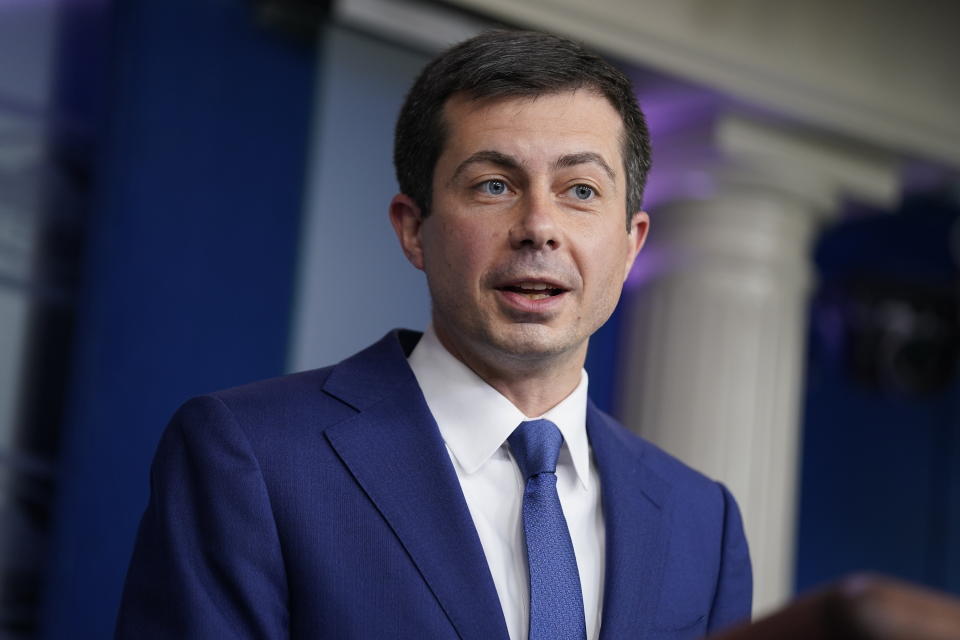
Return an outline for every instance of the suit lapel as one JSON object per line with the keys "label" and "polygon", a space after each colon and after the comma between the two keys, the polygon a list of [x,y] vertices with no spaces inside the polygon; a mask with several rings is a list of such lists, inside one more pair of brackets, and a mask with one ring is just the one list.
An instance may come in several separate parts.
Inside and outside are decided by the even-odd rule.
{"label": "suit lapel", "polygon": [[656,613],[668,543],[668,529],[665,512],[669,495],[669,486],[643,463],[641,444],[590,403],[588,407],[587,429],[601,481],[603,508],[606,533],[606,567],[600,639],[635,637],[642,635],[639,630],[648,629]]}
{"label": "suit lapel", "polygon": [[505,623],[482,547],[444,443],[407,363],[396,336],[389,336],[373,347],[338,366],[328,379],[324,390],[359,409],[359,414],[326,430],[326,437],[355,478],[399,538],[461,638],[508,638]]}

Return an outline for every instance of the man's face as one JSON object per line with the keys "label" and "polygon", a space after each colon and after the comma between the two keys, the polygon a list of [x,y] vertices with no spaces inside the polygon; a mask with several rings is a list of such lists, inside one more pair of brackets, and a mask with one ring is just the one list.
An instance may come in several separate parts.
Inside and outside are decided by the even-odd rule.
{"label": "man's face", "polygon": [[405,232],[395,202],[390,212],[409,260],[426,273],[433,303],[433,325],[447,349],[469,364],[479,361],[492,365],[510,360],[541,360],[564,355],[583,361],[589,336],[607,320],[619,298],[624,281],[646,235],[647,217],[641,211],[634,215],[629,234],[625,227],[625,176],[620,144],[622,125],[620,117],[604,97],[582,90],[530,98],[512,98],[472,101],[456,95],[445,104],[446,144],[434,169],[432,211],[426,219],[410,214]]}

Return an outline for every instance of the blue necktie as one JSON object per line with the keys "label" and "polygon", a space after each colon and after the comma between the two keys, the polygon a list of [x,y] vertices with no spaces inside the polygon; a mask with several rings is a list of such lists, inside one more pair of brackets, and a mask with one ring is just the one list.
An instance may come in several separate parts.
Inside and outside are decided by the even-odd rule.
{"label": "blue necktie", "polygon": [[526,481],[522,510],[529,571],[530,601],[529,640],[584,640],[586,636],[582,594],[574,550],[557,492],[556,464],[563,438],[555,424],[548,420],[523,421],[508,439],[512,453]]}

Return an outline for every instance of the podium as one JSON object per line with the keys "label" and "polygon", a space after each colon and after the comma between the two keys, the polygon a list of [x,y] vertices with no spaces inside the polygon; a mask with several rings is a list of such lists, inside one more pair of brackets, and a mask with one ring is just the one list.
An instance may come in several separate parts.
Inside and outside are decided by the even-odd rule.
{"label": "podium", "polygon": [[847,577],[831,585],[802,596],[782,609],[762,619],[710,636],[710,640],[960,640],[960,599],[941,593],[881,576],[856,574]]}

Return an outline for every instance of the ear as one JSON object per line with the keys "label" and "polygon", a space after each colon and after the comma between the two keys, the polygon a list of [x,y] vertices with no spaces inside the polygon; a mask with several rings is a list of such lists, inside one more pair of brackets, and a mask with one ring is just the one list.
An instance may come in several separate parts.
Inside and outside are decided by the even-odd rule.
{"label": "ear", "polygon": [[394,196],[390,204],[389,213],[390,220],[406,257],[415,268],[424,270],[423,252],[420,232],[423,220],[419,206],[407,195],[401,193]]}
{"label": "ear", "polygon": [[625,281],[630,272],[634,262],[637,256],[643,247],[647,237],[649,229],[649,215],[644,211],[637,211],[632,216],[627,236],[628,248],[627,260],[625,266],[624,279]]}

